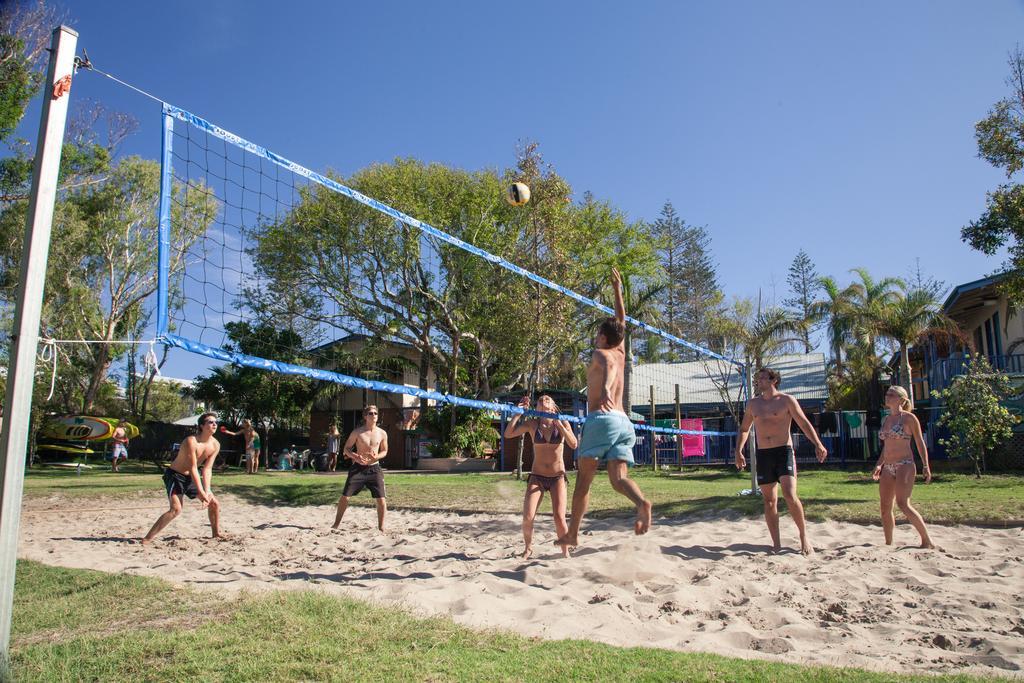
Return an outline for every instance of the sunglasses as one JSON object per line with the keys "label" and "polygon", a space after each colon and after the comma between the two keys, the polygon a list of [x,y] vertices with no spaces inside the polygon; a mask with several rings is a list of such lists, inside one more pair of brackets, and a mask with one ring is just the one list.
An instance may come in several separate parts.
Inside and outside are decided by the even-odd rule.
{"label": "sunglasses", "polygon": [[373,415],[375,416],[379,414],[375,411],[370,411],[364,414],[369,415]]}
{"label": "sunglasses", "polygon": [[216,425],[218,421],[214,420],[207,420],[202,423],[205,425]]}

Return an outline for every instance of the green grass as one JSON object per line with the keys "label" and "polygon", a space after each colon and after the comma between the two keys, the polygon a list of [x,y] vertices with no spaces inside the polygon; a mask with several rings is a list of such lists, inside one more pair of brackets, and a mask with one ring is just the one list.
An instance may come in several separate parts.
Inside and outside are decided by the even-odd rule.
{"label": "green grass", "polygon": [[[987,475],[979,479],[967,474],[943,473],[927,486],[919,481],[914,490],[914,503],[928,522],[939,524],[960,523],[997,525],[1024,523],[1024,477],[1017,475]],[[387,474],[389,506],[398,509],[440,509],[467,512],[519,512],[525,483],[505,474]],[[685,517],[730,511],[741,514],[758,514],[762,506],[759,498],[737,496],[738,491],[749,486],[749,476],[732,471],[708,469],[669,474],[637,469],[632,475],[655,505],[655,516]],[[867,473],[830,470],[809,470],[800,475],[799,492],[809,519],[869,522],[878,522],[878,488]],[[238,472],[214,475],[214,491],[235,495],[254,503],[296,506],[335,504],[344,482],[344,475],[327,476],[311,473],[263,473],[253,476]],[[130,498],[161,497],[162,486],[158,473],[114,473],[92,470],[78,476],[72,471],[35,469],[24,480],[27,499],[56,494],[73,499],[98,495]],[[602,473],[593,486],[590,509],[594,517],[628,514],[628,503],[613,491]],[[365,493],[352,499],[354,505],[369,505],[373,502]]]}
{"label": "green grass", "polygon": [[11,650],[13,675],[17,681],[300,681],[315,680],[453,681],[614,680],[661,681],[698,680],[727,681],[961,681],[985,680],[966,676],[898,676],[847,669],[803,666],[643,648],[620,648],[583,641],[544,641],[502,632],[469,630],[443,618],[422,619],[352,600],[303,591],[245,594],[231,598],[176,587],[158,580],[80,570],[59,569],[28,561],[18,562]]}

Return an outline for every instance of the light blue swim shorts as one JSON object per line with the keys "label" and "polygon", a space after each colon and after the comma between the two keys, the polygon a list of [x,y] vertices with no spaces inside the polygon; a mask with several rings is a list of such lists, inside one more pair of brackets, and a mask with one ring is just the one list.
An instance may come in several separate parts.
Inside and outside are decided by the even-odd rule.
{"label": "light blue swim shorts", "polygon": [[633,448],[636,439],[633,425],[623,412],[597,412],[588,414],[583,430],[577,458],[595,458],[601,460],[622,460],[631,465],[635,464],[633,456]]}

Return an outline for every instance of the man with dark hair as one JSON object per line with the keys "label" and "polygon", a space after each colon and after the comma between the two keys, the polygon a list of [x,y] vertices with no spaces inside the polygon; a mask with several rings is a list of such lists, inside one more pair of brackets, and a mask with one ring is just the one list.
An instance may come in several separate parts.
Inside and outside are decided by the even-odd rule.
{"label": "man with dark hair", "polygon": [[756,478],[763,497],[765,519],[773,542],[773,552],[781,550],[776,484],[780,484],[789,511],[799,531],[802,553],[806,555],[814,554],[806,535],[803,507],[797,495],[797,471],[790,432],[791,424],[795,421],[805,435],[815,445],[818,462],[825,462],[827,451],[795,398],[778,390],[782,375],[770,368],[761,368],[755,375],[755,384],[759,395],[747,403],[738,437],[735,458],[736,469],[742,469],[747,465],[743,452],[752,425],[756,428]]}
{"label": "man with dark hair", "polygon": [[628,466],[634,464],[632,449],[635,442],[635,428],[624,411],[622,400],[624,381],[625,356],[624,339],[626,313],[623,299],[621,277],[617,269],[613,269],[611,279],[615,300],[615,317],[603,321],[598,328],[595,340],[595,348],[587,373],[588,412],[578,450],[578,469],[573,496],[570,527],[565,537],[558,538],[555,543],[563,548],[578,546],[578,533],[589,502],[589,492],[600,462],[606,462],[609,479],[614,490],[628,498],[636,507],[635,534],[647,533],[651,524],[651,503],[645,499],[639,487],[628,476]]}
{"label": "man with dark hair", "polygon": [[[215,413],[205,413],[198,418],[198,435],[188,436],[182,443],[175,459],[164,471],[163,480],[170,508],[162,514],[142,540],[143,545],[150,543],[162,529],[181,513],[184,497],[199,498],[203,507],[207,508],[213,538],[220,538],[219,527],[219,503],[212,493],[211,484],[213,464],[220,450],[219,441],[213,436],[218,426]],[[199,467],[203,467],[200,479]]]}
{"label": "man with dark hair", "polygon": [[348,499],[357,494],[365,487],[369,490],[376,503],[379,530],[384,532],[384,519],[387,508],[383,472],[378,462],[388,455],[388,440],[386,431],[377,426],[379,410],[376,405],[367,405],[363,411],[364,423],[351,433],[343,448],[343,455],[353,461],[350,467],[342,495],[339,499],[335,521],[332,528],[338,529],[348,505]]}

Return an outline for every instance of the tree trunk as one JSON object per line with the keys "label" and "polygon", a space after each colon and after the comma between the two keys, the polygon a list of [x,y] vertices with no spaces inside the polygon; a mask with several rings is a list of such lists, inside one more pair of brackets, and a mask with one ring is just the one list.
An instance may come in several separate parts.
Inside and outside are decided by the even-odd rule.
{"label": "tree trunk", "polygon": [[842,362],[842,350],[840,341],[834,337],[832,351],[833,353],[837,376],[841,376],[843,367]]}
{"label": "tree trunk", "polygon": [[83,400],[82,413],[87,414],[92,413],[101,386],[107,375],[110,363],[108,344],[99,344],[97,350],[93,355],[95,364],[92,372],[90,376],[89,381]]}
{"label": "tree trunk", "polygon": [[[429,325],[423,329],[423,349],[421,353],[419,376],[419,386],[421,390],[429,390],[428,382],[430,373],[432,368],[432,353],[429,336]],[[428,408],[427,399],[421,397],[419,402],[420,420],[424,419]]]}
{"label": "tree trunk", "polygon": [[[460,337],[458,330],[454,330],[452,336],[452,348],[451,369],[449,374],[448,393],[453,396],[458,394],[457,385],[457,379],[459,355]],[[450,424],[450,433],[455,430],[457,419],[457,412],[452,405]]]}
{"label": "tree trunk", "polygon": [[481,374],[482,394],[483,400],[491,400],[493,394],[491,386],[488,367],[489,359],[485,357],[482,351],[480,360],[481,366]]}
{"label": "tree trunk", "polygon": [[910,408],[914,409],[914,398],[912,386],[912,371],[909,360],[909,353],[907,345],[901,343],[899,349],[901,366],[900,370],[901,380],[901,385],[907,392],[910,403]]}

